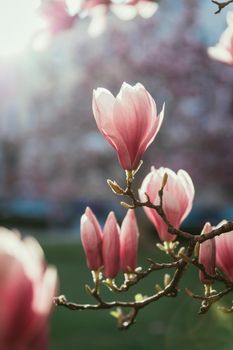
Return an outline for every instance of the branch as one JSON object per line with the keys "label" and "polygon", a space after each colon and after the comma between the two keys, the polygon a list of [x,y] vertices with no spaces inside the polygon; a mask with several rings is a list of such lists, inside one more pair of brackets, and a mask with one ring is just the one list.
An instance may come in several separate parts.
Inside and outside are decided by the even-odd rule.
{"label": "branch", "polygon": [[220,13],[222,9],[229,5],[229,4],[233,3],[233,0],[226,1],[221,3],[217,1],[213,0],[210,0],[213,1],[211,2],[217,5],[218,7],[217,11],[214,13],[216,14]]}
{"label": "branch", "polygon": [[[127,314],[120,313],[118,319],[118,327],[121,329],[126,329],[130,327],[134,322],[139,310],[156,301],[163,297],[173,297],[177,296],[178,290],[178,285],[188,263],[184,260],[180,259],[180,260],[167,264],[158,264],[154,263],[154,269],[150,266],[146,273],[139,275],[138,281],[147,275],[153,270],[160,269],[167,267],[176,267],[176,270],[170,282],[160,291],[150,297],[146,297],[142,300],[138,301],[115,301],[107,302],[102,300],[96,287],[93,289],[88,288],[88,292],[97,300],[97,304],[79,304],[67,301],[64,295],[54,298],[55,305],[63,306],[71,310],[97,310],[101,309],[126,308],[131,308],[130,312]],[[187,257],[191,257],[195,246],[195,242],[190,242],[186,253]],[[127,290],[131,284],[124,289]]]}
{"label": "branch", "polygon": [[204,235],[199,235],[195,236],[195,240],[201,243],[207,240],[228,232],[233,231],[233,223],[232,221],[228,221],[228,222],[222,225],[221,227],[214,229],[210,232]]}
{"label": "branch", "polygon": [[[202,301],[199,313],[204,313],[208,311],[212,304],[233,290],[233,283],[229,281],[217,272],[212,276],[207,274],[203,265],[198,262],[197,258],[193,257],[196,244],[200,243],[219,235],[233,230],[233,222],[228,222],[204,235],[199,235],[195,236],[188,232],[183,231],[174,227],[169,221],[163,208],[163,193],[167,178],[167,174],[164,176],[161,187],[158,193],[159,199],[159,205],[153,204],[146,193],[146,201],[142,202],[136,197],[132,189],[133,176],[134,172],[126,172],[126,188],[122,189],[115,181],[108,180],[108,183],[115,194],[128,196],[132,204],[121,202],[124,207],[133,209],[139,207],[147,207],[155,210],[159,214],[166,224],[170,233],[187,240],[188,244],[187,248],[182,247],[178,255],[174,255],[175,243],[172,247],[164,245],[164,250],[175,260],[169,263],[156,263],[151,259],[147,259],[150,263],[149,267],[144,271],[135,270],[128,274],[123,284],[119,288],[114,281],[102,280],[101,273],[93,274],[94,287],[92,290],[87,284],[86,288],[87,292],[95,299],[95,303],[91,304],[81,304],[70,302],[63,295],[55,298],[54,303],[72,310],[91,310],[110,309],[117,308],[117,310],[112,312],[112,315],[117,318],[118,326],[121,329],[126,329],[135,323],[136,317],[141,309],[164,297],[176,297],[179,290],[179,283],[189,264],[192,264],[204,273],[207,278],[225,283],[225,289],[218,293],[209,286],[205,285],[205,292],[203,296],[196,295],[189,291],[188,294],[194,298]],[[154,271],[175,268],[175,271],[172,277],[164,275],[164,288],[156,287],[156,293],[150,296],[140,296],[139,300],[136,298],[130,301],[104,301],[100,295],[100,282],[106,285],[111,291],[120,292],[125,292],[135,285]],[[124,314],[121,309],[131,309],[128,313]]]}
{"label": "branch", "polygon": [[213,230],[207,234],[203,235],[197,235],[195,236],[188,232],[183,231],[174,227],[169,221],[163,209],[163,192],[166,182],[162,184],[161,188],[158,193],[160,201],[159,206],[152,203],[147,193],[145,193],[147,200],[144,202],[142,202],[135,197],[134,193],[131,188],[132,182],[127,181],[127,185],[126,189],[122,193],[122,195],[126,195],[132,200],[132,204],[128,204],[123,202],[120,203],[124,206],[129,208],[146,207],[153,209],[158,213],[167,225],[169,233],[176,235],[190,241],[194,240],[195,241],[201,243],[205,241],[227,232],[233,231],[233,221],[229,221],[220,227]]}
{"label": "branch", "polygon": [[117,292],[125,292],[129,290],[132,286],[138,283],[138,282],[146,277],[153,272],[156,271],[164,269],[174,268],[178,266],[179,262],[180,261],[176,261],[169,263],[157,263],[155,262],[151,259],[147,259],[150,263],[150,265],[148,269],[144,271],[138,272],[132,272],[133,278],[125,280],[125,282],[119,287],[118,287],[114,284],[109,287],[113,290]]}

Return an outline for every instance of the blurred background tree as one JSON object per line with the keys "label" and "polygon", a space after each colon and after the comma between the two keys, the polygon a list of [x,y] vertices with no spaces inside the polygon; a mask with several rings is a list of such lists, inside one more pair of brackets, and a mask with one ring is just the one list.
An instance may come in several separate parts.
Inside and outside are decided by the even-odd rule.
{"label": "blurred background tree", "polygon": [[[149,170],[150,165],[171,167],[175,170],[183,167],[192,175],[197,191],[196,206],[204,206],[210,210],[227,210],[232,216],[233,160],[229,151],[232,143],[233,131],[232,115],[233,97],[232,93],[233,73],[232,68],[211,60],[207,55],[206,48],[214,44],[225,25],[224,13],[213,17],[213,7],[209,1],[162,1],[155,15],[148,19],[138,16],[132,21],[122,21],[110,12],[101,17],[106,30],[99,34],[100,20],[92,25],[91,38],[88,29],[91,19],[87,17],[83,19],[68,14],[64,1],[59,0],[42,1],[36,15],[43,23],[43,30],[34,29],[30,42],[19,53],[8,52],[4,42],[0,43],[1,52],[0,85],[0,127],[1,199],[20,200],[14,207],[21,206],[27,200],[35,200],[35,213],[44,206],[48,207],[47,221],[75,222],[78,209],[87,200],[103,202],[110,193],[104,182],[107,177],[120,179],[121,174],[113,151],[97,132],[91,110],[92,89],[101,85],[117,93],[123,80],[131,83],[142,82],[154,97],[159,107],[166,101],[165,121],[159,137],[146,154],[144,172]],[[9,30],[18,32],[22,24],[13,19]],[[59,203],[70,206],[60,219]]]}

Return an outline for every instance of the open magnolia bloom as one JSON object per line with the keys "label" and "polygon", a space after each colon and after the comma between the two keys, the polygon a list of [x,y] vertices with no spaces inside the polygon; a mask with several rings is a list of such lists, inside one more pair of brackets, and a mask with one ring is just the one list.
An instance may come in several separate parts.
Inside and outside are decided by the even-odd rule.
{"label": "open magnolia bloom", "polygon": [[116,98],[107,89],[99,88],[93,92],[93,112],[98,128],[107,140],[114,148],[117,152],[119,161],[123,169],[128,170],[136,170],[144,153],[148,147],[153,141],[159,130],[163,119],[164,107],[159,115],[157,115],[156,103],[144,86],[138,82],[134,87],[124,82],[120,91]]}
{"label": "open magnolia bloom", "polygon": [[[156,170],[153,166],[150,173],[145,178],[139,191],[140,200],[145,201],[147,200],[145,193],[149,196],[151,202],[157,206],[159,203],[159,197],[158,192],[161,188],[165,173],[168,177],[163,193],[163,209],[170,223],[176,228],[178,228],[187,216],[191,210],[194,196],[194,187],[191,179],[188,173],[184,170],[180,170],[176,173],[169,169],[162,167]],[[177,237],[169,233],[166,224],[159,214],[152,208],[144,207],[144,211],[149,219],[156,228],[159,236],[162,241],[171,241]]]}
{"label": "open magnolia bloom", "polygon": [[216,46],[208,48],[208,53],[211,58],[215,59],[233,66],[233,12],[228,12],[227,15],[227,20],[228,26],[221,36],[219,41],[216,45]]}
{"label": "open magnolia bloom", "polygon": [[36,240],[31,237],[26,238],[22,240],[19,234],[0,227],[0,350],[43,350],[47,349],[48,337],[48,318],[51,312],[53,301],[57,288],[57,273],[55,268],[51,266],[47,267],[45,261],[43,252]]}

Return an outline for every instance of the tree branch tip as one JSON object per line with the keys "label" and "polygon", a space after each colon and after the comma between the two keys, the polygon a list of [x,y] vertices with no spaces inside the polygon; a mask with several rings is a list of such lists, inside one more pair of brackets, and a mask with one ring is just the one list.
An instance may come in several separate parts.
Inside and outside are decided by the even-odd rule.
{"label": "tree branch tip", "polygon": [[67,301],[66,297],[64,296],[66,295],[61,295],[57,297],[54,297],[53,301],[56,306],[60,305],[64,305]]}

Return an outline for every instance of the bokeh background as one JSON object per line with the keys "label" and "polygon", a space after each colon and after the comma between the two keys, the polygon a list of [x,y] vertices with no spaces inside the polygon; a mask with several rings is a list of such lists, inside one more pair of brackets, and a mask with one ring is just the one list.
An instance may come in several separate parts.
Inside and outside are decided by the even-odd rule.
{"label": "bokeh background", "polygon": [[[113,150],[97,130],[91,108],[92,90],[99,86],[107,88],[116,95],[123,81],[133,84],[141,82],[155,99],[159,111],[164,101],[166,105],[164,122],[158,136],[145,155],[144,164],[137,177],[135,186],[139,185],[152,164],[156,167],[165,166],[177,170],[182,168],[188,171],[194,182],[196,194],[193,210],[184,225],[197,233],[208,219],[213,225],[224,219],[233,219],[233,162],[232,151],[233,129],[233,68],[212,60],[207,56],[207,47],[215,44],[226,25],[225,16],[226,11],[218,15],[213,14],[215,8],[210,0],[161,0],[157,12],[149,19],[138,16],[129,21],[122,20],[110,11],[106,13],[103,9],[97,14],[81,18],[74,12],[77,0],[11,1],[0,0],[0,223],[8,227],[21,229],[23,234],[33,234],[40,239],[46,251],[48,260],[58,266],[61,280],[61,292],[74,299],[86,300],[83,284],[90,279],[79,242],[79,220],[87,204],[91,206],[102,224],[109,210],[114,210],[120,220],[125,212],[106,184],[107,177],[123,183],[124,175]],[[114,320],[106,312],[92,313],[72,313],[65,310],[56,310],[53,319],[51,349],[55,350],[92,348],[111,349],[153,349],[157,347],[168,350],[189,348],[195,350],[208,345],[214,350],[231,349],[230,338],[233,334],[232,322],[228,316],[222,316],[215,310],[207,316],[196,316],[197,305],[184,296],[178,300],[168,300],[162,301],[139,316],[137,325],[127,332],[121,333],[115,329]],[[158,254],[151,247],[155,233],[142,212],[137,212],[143,234],[141,238],[141,265],[146,256]],[[197,289],[198,281],[194,275],[186,282]],[[152,279],[143,288],[149,293],[149,285],[157,282]]]}

